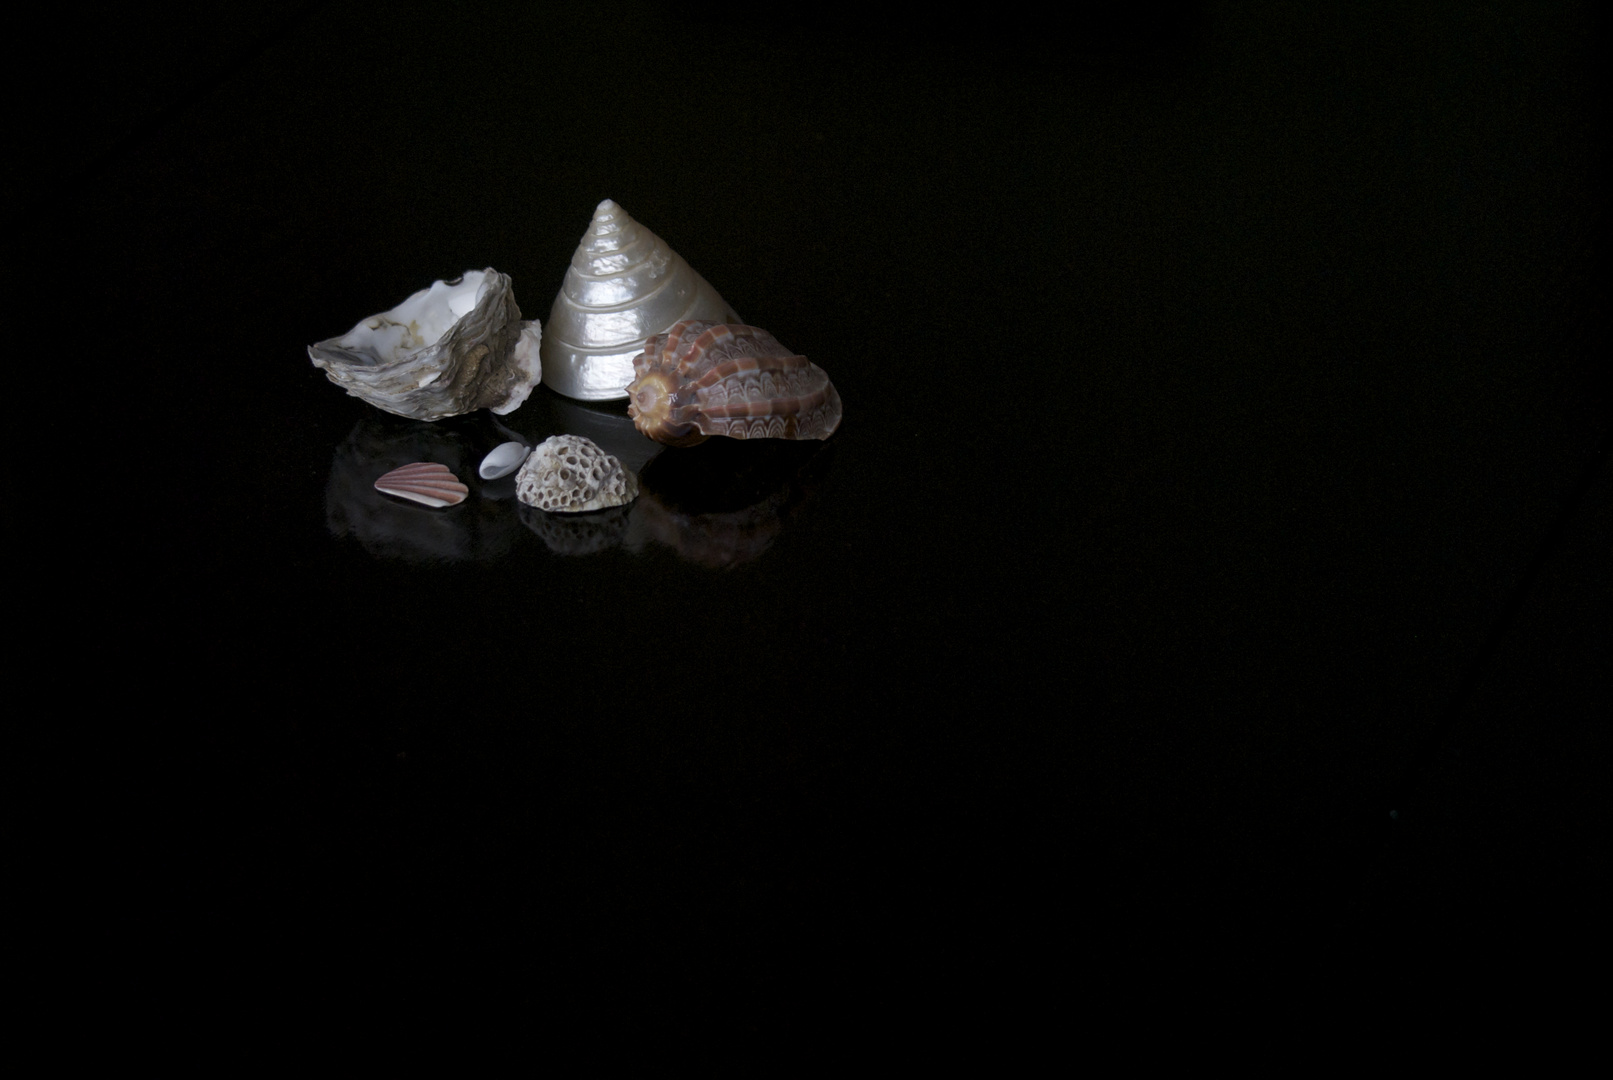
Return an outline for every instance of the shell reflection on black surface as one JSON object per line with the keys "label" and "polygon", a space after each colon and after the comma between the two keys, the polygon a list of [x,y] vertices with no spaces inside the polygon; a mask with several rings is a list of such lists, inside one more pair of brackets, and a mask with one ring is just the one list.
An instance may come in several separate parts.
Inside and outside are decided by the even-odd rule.
{"label": "shell reflection on black surface", "polygon": [[636,380],[628,386],[629,412],[639,430],[653,439],[674,446],[689,446],[715,435],[737,438],[826,439],[837,429],[842,413],[840,397],[823,369],[780,345],[768,331],[744,325],[685,321],[647,340],[645,350],[633,359]]}

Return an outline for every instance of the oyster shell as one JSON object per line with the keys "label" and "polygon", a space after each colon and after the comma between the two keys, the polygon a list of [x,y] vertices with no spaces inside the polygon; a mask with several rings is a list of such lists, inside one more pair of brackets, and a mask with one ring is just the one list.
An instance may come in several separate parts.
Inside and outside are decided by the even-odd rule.
{"label": "oyster shell", "polygon": [[517,474],[517,496],[522,502],[548,512],[578,513],[623,505],[638,497],[639,485],[637,477],[590,440],[578,436],[562,435],[550,437],[529,455]]}
{"label": "oyster shell", "polygon": [[591,401],[623,398],[634,375],[632,362],[650,336],[664,331],[680,320],[696,319],[738,323],[738,317],[712,286],[661,240],[608,198],[597,205],[591,224],[578,246],[552,308],[541,348],[543,376],[550,388],[568,397]]}
{"label": "oyster shell", "polygon": [[507,276],[490,268],[439,281],[417,292],[395,308],[363,320],[346,334],[308,346],[311,360],[333,382],[373,406],[398,415],[430,421],[486,408],[503,415],[520,406],[541,378],[539,352],[541,329],[536,321],[523,321]]}
{"label": "oyster shell", "polygon": [[714,434],[735,438],[826,439],[837,429],[842,413],[841,400],[826,372],[803,356],[794,354],[763,329],[742,325],[723,325],[694,321],[677,323],[669,332],[651,338],[633,364],[637,377],[628,388],[629,412],[639,430],[655,440],[675,446],[693,445]]}

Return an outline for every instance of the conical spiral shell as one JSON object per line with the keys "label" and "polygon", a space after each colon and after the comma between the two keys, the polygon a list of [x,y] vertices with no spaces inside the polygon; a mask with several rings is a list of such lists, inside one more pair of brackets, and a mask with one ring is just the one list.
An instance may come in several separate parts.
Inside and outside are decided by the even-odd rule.
{"label": "conical spiral shell", "polygon": [[751,326],[682,321],[665,334],[652,337],[633,362],[637,377],[628,388],[629,412],[639,430],[657,441],[678,446],[692,445],[714,435],[738,438],[826,439],[837,429],[842,413],[840,397],[823,369],[785,348],[767,331]]}
{"label": "conical spiral shell", "polygon": [[632,358],[643,350],[646,340],[684,319],[737,322],[738,318],[712,286],[653,233],[636,222],[625,210],[607,198],[599,204],[574,256],[545,328],[541,346],[543,381],[559,393],[581,400],[621,399],[634,376]]}

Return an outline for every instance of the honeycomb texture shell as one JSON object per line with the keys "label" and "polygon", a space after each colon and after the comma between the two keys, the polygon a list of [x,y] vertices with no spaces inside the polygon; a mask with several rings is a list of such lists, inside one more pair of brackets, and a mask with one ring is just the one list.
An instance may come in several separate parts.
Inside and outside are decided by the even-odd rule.
{"label": "honeycomb texture shell", "polygon": [[563,435],[551,437],[535,449],[522,465],[516,477],[517,495],[522,502],[547,512],[578,513],[622,505],[635,499],[640,491],[637,477],[589,439],[578,436]]}

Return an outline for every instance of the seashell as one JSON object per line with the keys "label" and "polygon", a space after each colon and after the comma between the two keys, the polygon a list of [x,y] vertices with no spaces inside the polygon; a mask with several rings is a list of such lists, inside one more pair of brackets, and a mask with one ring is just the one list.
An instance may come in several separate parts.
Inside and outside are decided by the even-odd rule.
{"label": "seashell", "polygon": [[376,490],[437,508],[456,505],[464,501],[468,494],[468,488],[458,480],[445,465],[423,462],[406,465],[385,474],[374,482]]}
{"label": "seashell", "polygon": [[823,369],[780,345],[769,332],[750,326],[681,321],[666,334],[653,336],[633,362],[637,377],[629,387],[628,410],[639,430],[653,439],[674,446],[693,445],[714,434],[735,438],[827,439],[837,428],[843,412],[840,397]]}
{"label": "seashell", "polygon": [[642,226],[610,199],[598,203],[590,226],[580,242],[552,308],[541,348],[543,377],[549,387],[566,396],[586,401],[621,399],[634,376],[632,362],[650,336],[665,331],[678,321],[691,319],[738,322],[738,317],[711,285],[654,234]]}
{"label": "seashell", "polygon": [[373,406],[398,415],[430,421],[487,408],[504,415],[521,405],[541,378],[541,329],[537,321],[523,321],[507,276],[490,268],[435,282],[389,311],[364,319],[346,334],[308,346],[310,358],[332,381]]}
{"label": "seashell", "polygon": [[479,467],[478,473],[482,479],[490,480],[504,477],[515,471],[527,457],[530,448],[518,441],[510,441],[499,445],[484,458]]}
{"label": "seashell", "polygon": [[549,512],[577,513],[622,505],[635,499],[640,491],[637,477],[590,440],[576,436],[563,435],[549,438],[529,455],[517,476],[517,495],[521,502]]}

